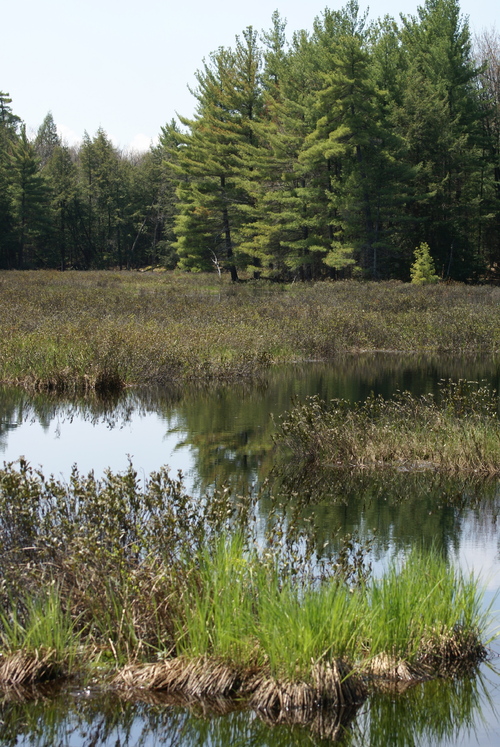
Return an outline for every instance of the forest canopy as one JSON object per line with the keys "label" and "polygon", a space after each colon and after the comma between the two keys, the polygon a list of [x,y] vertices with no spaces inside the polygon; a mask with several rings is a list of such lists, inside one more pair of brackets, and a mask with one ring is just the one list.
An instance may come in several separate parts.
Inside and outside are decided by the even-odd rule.
{"label": "forest canopy", "polygon": [[196,72],[195,113],[162,126],[158,144],[142,155],[118,151],[102,128],[71,148],[60,138],[50,111],[31,139],[8,94],[0,92],[0,269],[42,268],[75,269],[158,266],[195,271],[229,272],[233,280],[252,276],[279,280],[353,277],[409,280],[415,249],[426,243],[439,278],[469,281],[500,279],[500,36],[490,29],[474,39],[457,0],[426,0],[413,15],[369,21],[355,0],[349,0],[341,10],[325,9],[309,29],[287,34],[286,23],[276,10],[269,29],[260,33],[250,26],[236,37],[233,47],[216,49]]}

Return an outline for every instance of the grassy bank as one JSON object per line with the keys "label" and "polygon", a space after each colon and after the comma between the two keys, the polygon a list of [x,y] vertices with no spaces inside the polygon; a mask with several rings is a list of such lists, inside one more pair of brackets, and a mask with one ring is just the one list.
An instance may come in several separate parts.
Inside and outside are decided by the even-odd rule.
{"label": "grassy bank", "polygon": [[486,625],[478,583],[446,565],[437,555],[412,555],[402,567],[393,566],[381,580],[362,578],[354,585],[346,580],[353,578],[348,562],[334,558],[318,580],[314,556],[298,552],[300,545],[273,528],[258,536],[254,524],[256,498],[231,496],[228,490],[215,491],[200,502],[185,493],[181,482],[160,471],[142,485],[131,467],[124,475],[108,473],[101,483],[74,471],[68,484],[47,478],[23,463],[0,470],[0,556],[1,560],[0,671],[4,686],[25,684],[81,670],[96,672],[98,666],[120,670],[113,680],[116,686],[159,689],[195,697],[244,695],[257,708],[272,711],[293,707],[305,712],[321,703],[332,705],[359,701],[373,683],[451,674],[475,666],[485,655],[482,638]]}
{"label": "grassy bank", "polygon": [[311,397],[304,403],[299,403],[283,417],[279,424],[276,441],[287,453],[292,452],[298,463],[321,466],[337,466],[345,468],[375,468],[387,466],[403,469],[433,469],[451,473],[465,473],[495,475],[500,474],[500,425],[497,394],[478,383],[461,380],[457,382],[443,382],[440,393],[435,397],[430,394],[416,397],[407,392],[401,393],[391,400],[371,396],[359,404],[353,404],[341,399],[335,399],[327,403],[316,397]]}
{"label": "grassy bank", "polygon": [[492,353],[500,350],[500,288],[445,285],[419,287],[401,283],[332,282],[280,285],[257,280],[235,285],[214,275],[194,275],[174,273],[88,272],[0,272],[0,381],[19,384],[34,389],[107,391],[127,385],[218,380],[253,376],[271,363],[330,358],[349,352],[382,350],[401,351]]}

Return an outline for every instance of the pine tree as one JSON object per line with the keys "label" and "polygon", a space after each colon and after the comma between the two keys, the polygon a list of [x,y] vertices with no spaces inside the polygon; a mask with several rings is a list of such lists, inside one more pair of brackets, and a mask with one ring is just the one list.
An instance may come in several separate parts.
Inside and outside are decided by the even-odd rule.
{"label": "pine tree", "polygon": [[494,31],[485,31],[476,39],[475,60],[480,70],[479,85],[480,102],[482,113],[482,145],[487,159],[487,163],[480,186],[480,192],[483,198],[479,207],[480,211],[479,238],[484,259],[489,275],[498,278],[500,274],[500,35]]}
{"label": "pine tree", "polygon": [[113,145],[104,131],[100,127],[92,140],[85,132],[78,159],[82,213],[80,222],[82,237],[83,264],[86,268],[93,266],[104,267],[116,264],[122,266],[124,262],[125,244],[127,240],[123,230],[128,218],[127,194],[129,186],[130,166]]}
{"label": "pine tree", "polygon": [[40,170],[40,163],[33,146],[28,140],[24,124],[21,128],[19,140],[15,143],[9,156],[11,173],[11,178],[8,190],[13,221],[13,229],[16,239],[17,260],[16,264],[18,269],[22,269],[26,263],[43,261],[43,237],[47,238],[50,228],[50,194],[48,185]]}
{"label": "pine tree", "polygon": [[14,114],[10,105],[13,101],[7,94],[0,91],[0,267],[14,267],[16,263],[16,238],[13,231],[13,219],[9,194],[9,187],[12,177],[10,156],[19,136],[20,118]]}
{"label": "pine tree", "polygon": [[256,144],[252,152],[251,166],[246,170],[249,175],[248,188],[254,204],[253,219],[244,229],[245,244],[257,261],[250,269],[262,276],[281,278],[298,273],[303,277],[312,275],[311,262],[315,257],[308,252],[309,218],[298,193],[304,185],[304,170],[298,159],[305,136],[311,129],[311,82],[313,77],[310,65],[309,44],[305,34],[296,35],[289,50],[285,35],[285,24],[276,11],[273,15],[273,26],[263,37],[264,44],[263,93],[263,116],[253,123]]}
{"label": "pine tree", "polygon": [[248,149],[254,146],[254,132],[250,123],[259,116],[261,105],[260,78],[260,55],[255,31],[250,27],[243,32],[243,39],[237,37],[235,51],[222,48],[212,54],[202,70],[197,73],[198,87],[195,92],[198,102],[197,114],[193,121],[180,116],[180,121],[189,131],[183,134],[167,131],[176,139],[177,147],[171,149],[173,169],[179,177],[177,193],[179,211],[176,221],[177,249],[180,259],[180,266],[186,269],[209,269],[213,259],[228,269],[233,280],[238,280],[237,265],[245,267],[249,258],[239,250],[239,233],[242,227],[251,220],[252,200],[247,188]]}
{"label": "pine tree", "polygon": [[411,283],[421,285],[435,283],[439,281],[439,276],[436,274],[434,262],[430,254],[430,248],[428,244],[424,242],[414,251],[415,260],[410,269]]}
{"label": "pine tree", "polygon": [[415,198],[411,210],[413,225],[406,238],[413,245],[423,239],[435,247],[436,259],[445,277],[463,279],[473,276],[478,269],[477,261],[480,255],[477,226],[479,211],[481,173],[485,165],[481,145],[481,114],[477,92],[478,70],[472,58],[468,22],[461,17],[458,0],[428,0],[418,10],[418,17],[405,18],[402,39],[406,57],[405,89],[399,113],[398,130],[406,140],[410,164],[418,169],[415,185]]}
{"label": "pine tree", "polygon": [[174,222],[177,200],[176,200],[174,179],[169,164],[172,158],[170,150],[176,146],[176,140],[169,132],[179,133],[178,127],[173,120],[168,126],[162,128],[158,144],[140,157],[132,174],[132,188],[134,235],[128,258],[129,264],[155,265],[159,263],[169,269],[174,269],[179,259],[174,247],[176,239],[174,231]]}
{"label": "pine tree", "polygon": [[78,177],[76,165],[73,161],[69,147],[59,144],[51,148],[43,172],[50,187],[53,222],[53,236],[52,265],[58,267],[62,270],[79,264],[79,249],[81,244],[80,227],[80,218],[82,210],[78,192]]}
{"label": "pine tree", "polygon": [[36,153],[40,159],[41,167],[45,166],[56,148],[62,145],[62,141],[59,135],[51,112],[48,112],[43,122],[40,126],[33,144]]}
{"label": "pine tree", "polygon": [[323,221],[327,221],[327,227],[315,248],[322,253],[325,264],[338,270],[356,263],[376,278],[378,274],[378,249],[382,242],[383,223],[395,193],[391,185],[394,175],[389,148],[395,144],[384,122],[383,98],[371,76],[371,58],[368,50],[365,17],[360,17],[357,2],[350,0],[343,10],[331,15],[324,27],[329,30],[328,45],[325,49],[326,65],[322,76],[323,84],[317,96],[317,120],[315,130],[306,138],[300,160],[323,177],[319,184],[318,202],[323,204]]}

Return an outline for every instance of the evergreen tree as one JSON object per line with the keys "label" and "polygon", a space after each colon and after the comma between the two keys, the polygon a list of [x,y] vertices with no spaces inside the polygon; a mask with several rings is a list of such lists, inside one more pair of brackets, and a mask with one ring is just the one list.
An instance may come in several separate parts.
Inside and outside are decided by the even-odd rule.
{"label": "evergreen tree", "polygon": [[168,127],[166,131],[176,141],[177,147],[171,149],[172,169],[180,176],[177,191],[179,210],[176,222],[176,246],[180,259],[180,266],[186,269],[208,269],[214,260],[229,270],[233,280],[238,280],[237,265],[245,266],[249,260],[239,249],[239,231],[251,219],[252,201],[247,188],[248,149],[254,145],[254,134],[251,124],[259,115],[261,106],[260,75],[260,55],[254,30],[250,27],[244,31],[242,39],[237,36],[235,51],[222,48],[211,55],[209,60],[197,74],[198,87],[195,92],[198,102],[197,115],[192,121],[180,116],[181,123],[189,130],[181,135]]}
{"label": "evergreen tree", "polygon": [[56,148],[62,145],[62,141],[57,132],[57,129],[51,112],[48,112],[43,122],[40,126],[33,144],[36,153],[40,159],[42,168],[45,166]]}
{"label": "evergreen tree", "polygon": [[[128,266],[160,264],[169,269],[173,269],[177,264],[178,256],[173,246],[176,239],[173,229],[176,201],[172,173],[167,163],[170,159],[169,148],[175,145],[164,127],[160,136],[160,143],[138,158],[131,173],[131,216],[133,223],[133,233],[132,240],[127,258]],[[174,131],[178,131],[173,121],[170,126]]]}
{"label": "evergreen tree", "polygon": [[405,89],[398,115],[398,131],[406,140],[410,163],[418,169],[415,185],[415,198],[411,210],[413,225],[406,233],[406,239],[413,245],[424,240],[436,248],[436,260],[445,277],[463,279],[473,276],[478,269],[480,250],[477,241],[479,186],[484,163],[480,140],[481,113],[477,93],[478,70],[472,58],[468,22],[461,17],[457,0],[428,0],[418,10],[418,17],[405,18],[402,37],[406,58]]}
{"label": "evergreen tree", "polygon": [[327,66],[322,76],[322,87],[317,96],[317,120],[315,130],[306,138],[301,156],[302,162],[323,175],[320,187],[323,194],[323,220],[328,224],[315,249],[323,253],[323,262],[338,270],[356,263],[376,278],[379,274],[378,250],[384,245],[383,230],[397,193],[393,183],[397,173],[389,150],[395,147],[395,137],[390,133],[384,120],[384,100],[372,77],[371,58],[368,48],[364,17],[360,17],[357,2],[350,0],[343,10],[332,15],[326,28],[333,27],[334,33],[329,34],[326,52]]}
{"label": "evergreen tree", "polygon": [[16,239],[16,264],[18,269],[22,269],[26,264],[36,263],[43,261],[44,237],[47,242],[50,229],[50,197],[49,188],[40,170],[40,163],[33,146],[28,139],[23,124],[19,139],[14,145],[9,157],[11,173],[11,178],[8,190],[13,221],[13,229]]}
{"label": "evergreen tree", "polygon": [[435,283],[439,281],[439,276],[436,274],[434,262],[430,254],[430,248],[428,244],[424,242],[415,250],[414,254],[415,260],[410,269],[411,283],[420,285],[424,284]]}
{"label": "evergreen tree", "polygon": [[498,278],[500,274],[500,35],[493,31],[485,31],[476,39],[475,60],[480,70],[479,91],[482,113],[483,148],[487,159],[487,163],[480,186],[480,191],[483,198],[480,208],[481,221],[479,228],[482,251],[489,275]]}
{"label": "evergreen tree", "polygon": [[12,180],[10,156],[17,141],[21,119],[12,112],[11,104],[12,100],[7,94],[0,91],[0,267],[14,267],[16,263],[16,238],[13,231],[13,219],[9,194],[9,187]]}
{"label": "evergreen tree", "polygon": [[100,128],[92,139],[85,133],[78,160],[82,211],[80,223],[82,234],[83,265],[88,268],[92,266],[103,267],[117,264],[121,267],[124,262],[125,246],[130,238],[124,234],[124,226],[128,217],[128,191],[130,176],[130,165],[120,154],[109,139],[106,133]]}
{"label": "evergreen tree", "polygon": [[43,171],[50,188],[53,222],[53,242],[51,255],[52,265],[64,270],[79,263],[79,248],[81,244],[80,229],[80,217],[82,209],[79,199],[78,188],[77,168],[72,158],[69,148],[59,143],[51,149]]}
{"label": "evergreen tree", "polygon": [[313,227],[319,220],[321,202],[317,193],[312,199],[308,191],[313,177],[299,159],[304,140],[314,127],[314,100],[318,76],[313,44],[306,33],[295,34],[289,49],[286,41],[284,23],[276,12],[273,17],[273,27],[263,38],[265,44],[263,80],[264,84],[264,117],[254,124],[258,147],[254,154],[254,164],[251,172],[253,197],[256,207],[254,221],[247,228],[248,240],[252,242],[259,259],[258,271],[267,276],[285,277],[290,274],[306,279],[316,275],[320,266],[317,255],[309,249],[315,242]]}

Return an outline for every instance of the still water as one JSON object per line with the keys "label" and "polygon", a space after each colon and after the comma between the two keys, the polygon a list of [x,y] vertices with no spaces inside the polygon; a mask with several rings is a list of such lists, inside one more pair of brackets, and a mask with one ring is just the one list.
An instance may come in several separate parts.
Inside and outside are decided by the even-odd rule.
{"label": "still water", "polygon": [[[166,463],[173,472],[182,471],[189,491],[202,492],[215,483],[229,482],[238,490],[246,490],[272,475],[276,458],[272,438],[275,420],[295,401],[313,393],[325,398],[363,399],[372,392],[388,397],[399,389],[419,394],[438,391],[441,379],[484,380],[499,390],[500,364],[492,360],[421,359],[390,356],[368,356],[344,360],[336,365],[311,365],[273,370],[257,383],[188,391],[128,392],[114,401],[59,399],[42,396],[30,397],[18,390],[0,390],[0,461],[10,462],[22,457],[45,472],[66,479],[75,464],[81,473],[124,470],[130,460],[143,478]],[[25,692],[15,697],[5,694],[0,706],[0,744],[35,745],[197,745],[293,745],[330,743],[334,737],[344,745],[498,745],[500,741],[500,678],[495,671],[500,661],[494,656],[475,679],[417,685],[399,696],[379,694],[355,712],[344,713],[329,722],[327,716],[311,726],[268,725],[254,713],[216,709],[205,713],[200,705],[190,708],[157,697],[130,703],[99,692],[73,690]],[[289,493],[299,491],[309,499],[305,518],[314,521],[319,529],[318,548],[335,551],[337,539],[348,531],[372,542],[375,573],[391,555],[405,552],[414,545],[439,547],[449,558],[481,576],[486,591],[485,604],[491,602],[500,586],[500,561],[498,523],[500,512],[500,487],[498,481],[451,480],[434,474],[359,475],[340,481],[333,475],[301,477],[291,469],[282,470],[274,490]],[[269,510],[273,499],[262,497],[261,514]]]}

